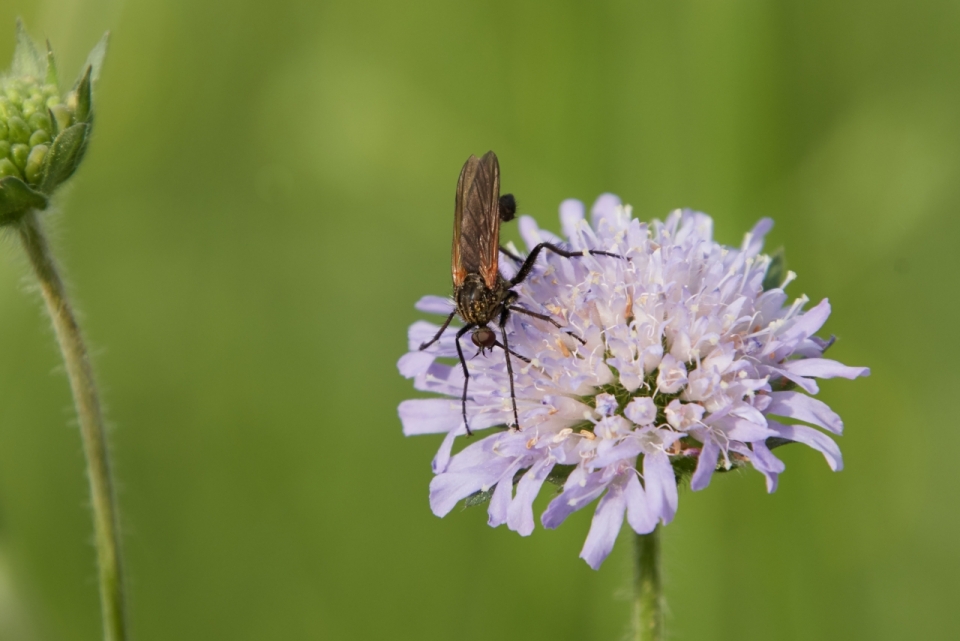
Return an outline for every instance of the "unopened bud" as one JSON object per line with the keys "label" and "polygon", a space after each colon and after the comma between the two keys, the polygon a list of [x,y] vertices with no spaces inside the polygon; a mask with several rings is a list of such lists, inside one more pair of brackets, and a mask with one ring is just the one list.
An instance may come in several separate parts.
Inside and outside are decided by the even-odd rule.
{"label": "unopened bud", "polygon": [[43,163],[49,148],[46,144],[38,144],[31,149],[24,169],[24,173],[28,183],[35,184],[39,182],[43,169]]}
{"label": "unopened bud", "polygon": [[47,111],[45,110],[36,112],[29,117],[28,122],[29,125],[34,132],[41,129],[49,133],[51,130],[51,121]]}
{"label": "unopened bud", "polygon": [[14,116],[7,120],[7,124],[9,131],[8,138],[11,142],[18,143],[27,143],[32,132],[27,123],[22,118]]}
{"label": "unopened bud", "polygon": [[66,95],[59,93],[56,63],[49,47],[43,56],[18,22],[17,46],[11,72],[0,73],[0,225],[15,223],[27,210],[44,209],[55,189],[75,172],[84,155],[93,119],[92,89],[105,55],[106,37],[97,45],[90,54],[73,89]]}
{"label": "unopened bud", "polygon": [[56,121],[57,129],[61,131],[73,124],[73,114],[64,104],[55,104],[49,108]]}
{"label": "unopened bud", "polygon": [[16,166],[21,170],[25,167],[30,151],[30,147],[26,144],[18,143],[11,146],[10,156]]}
{"label": "unopened bud", "polygon": [[2,158],[0,161],[0,179],[10,176],[22,178],[22,175],[18,169],[9,158]]}
{"label": "unopened bud", "polygon": [[32,134],[28,143],[30,147],[35,147],[35,146],[49,143],[51,140],[50,134],[44,129],[37,129]]}

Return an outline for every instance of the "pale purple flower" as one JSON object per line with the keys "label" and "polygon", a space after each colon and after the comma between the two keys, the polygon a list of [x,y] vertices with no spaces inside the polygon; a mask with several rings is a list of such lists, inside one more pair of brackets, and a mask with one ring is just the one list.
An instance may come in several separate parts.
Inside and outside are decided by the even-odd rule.
{"label": "pale purple flower", "polygon": [[[672,520],[678,504],[677,482],[682,470],[692,470],[691,489],[705,489],[715,471],[749,463],[765,476],[768,491],[773,492],[784,465],[769,449],[786,441],[801,442],[821,452],[834,471],[843,468],[839,447],[821,430],[840,435],[843,421],[826,404],[807,395],[818,393],[816,378],[867,376],[868,368],[846,366],[821,356],[830,343],[814,336],[831,314],[827,299],[805,312],[806,296],[789,302],[782,286],[764,290],[763,284],[771,259],[759,252],[773,222],[761,219],[738,249],[724,247],[712,240],[712,219],[699,212],[675,211],[664,222],[642,223],[613,195],[600,196],[587,224],[582,203],[568,199],[559,208],[565,241],[538,227],[530,216],[519,219],[520,231],[529,248],[543,241],[563,243],[574,250],[597,249],[625,256],[629,260],[589,255],[572,259],[545,253],[528,279],[515,289],[523,306],[549,315],[584,339],[585,345],[542,320],[514,314],[508,324],[510,348],[532,360],[528,365],[514,360],[514,379],[521,430],[504,430],[512,418],[509,384],[502,350],[468,359],[471,380],[467,408],[471,430],[500,427],[488,436],[476,435],[457,455],[451,455],[455,438],[466,433],[460,414],[463,377],[456,359],[453,330],[422,353],[417,347],[436,333],[437,324],[418,320],[409,330],[409,352],[400,359],[399,369],[419,389],[441,397],[402,401],[399,411],[405,434],[446,433],[434,461],[429,503],[437,516],[447,515],[459,501],[483,492],[489,495],[488,521],[528,536],[534,529],[533,501],[547,479],[562,482],[562,489],[540,516],[546,528],[558,527],[568,515],[599,499],[581,556],[596,569],[610,552],[624,520],[639,534]],[[416,304],[419,311],[446,315],[453,309],[450,299],[427,295]],[[500,261],[506,277],[516,269],[510,261]]]}

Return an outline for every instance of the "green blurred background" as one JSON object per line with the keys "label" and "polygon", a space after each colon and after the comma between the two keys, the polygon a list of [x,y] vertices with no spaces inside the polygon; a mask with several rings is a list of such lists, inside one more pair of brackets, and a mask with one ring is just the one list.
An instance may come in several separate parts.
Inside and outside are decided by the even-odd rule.
{"label": "green blurred background", "polygon": [[[89,155],[49,221],[93,345],[112,424],[136,639],[620,639],[628,629],[629,546],[623,537],[599,573],[577,558],[591,518],[587,509],[556,531],[537,530],[530,539],[486,527],[484,509],[457,511],[440,521],[428,509],[429,464],[440,437],[403,438],[395,406],[416,393],[395,371],[418,296],[449,292],[449,246],[455,180],[466,156],[493,148],[501,158],[504,186],[545,226],[556,230],[559,201],[617,192],[646,219],[689,205],[714,215],[719,240],[734,244],[761,215],[777,219],[768,247],[786,246],[790,266],[801,275],[790,292],[830,298],[835,312],[825,331],[840,336],[833,357],[874,369],[868,380],[825,382],[821,395],[846,419],[845,470],[837,475],[808,447],[781,449],[789,470],[772,497],[755,471],[718,477],[705,492],[683,492],[678,517],[664,534],[671,639],[960,639],[960,478],[951,457],[960,445],[955,409],[960,221],[960,4],[946,0],[913,2],[368,2],[140,0],[5,0],[0,7],[0,60],[10,60],[18,14],[36,38],[50,38],[69,77],[106,28],[114,35],[97,96],[98,121]],[[83,463],[65,376],[15,238],[5,236],[0,251],[0,640],[97,639],[99,611]]]}

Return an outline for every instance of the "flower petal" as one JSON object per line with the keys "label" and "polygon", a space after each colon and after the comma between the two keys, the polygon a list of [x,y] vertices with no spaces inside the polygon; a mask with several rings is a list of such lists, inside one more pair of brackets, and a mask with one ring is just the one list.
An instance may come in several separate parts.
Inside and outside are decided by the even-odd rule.
{"label": "flower petal", "polygon": [[741,248],[746,256],[755,256],[761,251],[766,234],[773,228],[774,224],[772,219],[766,217],[759,220],[745,238]]}
{"label": "flower petal", "polygon": [[530,252],[538,244],[544,242],[559,244],[564,241],[550,232],[539,228],[534,218],[530,216],[525,215],[520,217],[518,224],[518,228],[521,236],[527,245]]}
{"label": "flower petal", "polygon": [[427,313],[449,315],[454,309],[454,302],[448,297],[443,297],[432,295],[426,295],[415,303],[415,308],[420,311]]}
{"label": "flower petal", "polygon": [[490,501],[488,509],[488,524],[492,527],[496,527],[506,522],[508,517],[508,511],[513,496],[514,476],[521,466],[521,461],[518,460],[505,471],[497,483],[496,487]]}
{"label": "flower petal", "polygon": [[778,476],[785,468],[785,464],[772,453],[763,441],[751,442],[752,454],[750,457],[751,463],[755,469],[759,471],[765,476],[767,489],[768,493],[772,493],[776,490],[778,481]]}
{"label": "flower petal", "polygon": [[459,501],[478,491],[487,489],[497,482],[513,463],[512,459],[493,456],[467,472],[448,472],[442,473],[432,479],[430,485],[430,503],[432,511],[438,516],[442,517],[449,513]]}
{"label": "flower petal", "polygon": [[593,517],[590,530],[580,555],[594,570],[598,569],[602,563],[612,550],[623,521],[626,504],[621,486],[615,483],[610,485],[607,492],[600,501]]}
{"label": "flower petal", "polygon": [[426,372],[435,359],[437,355],[431,352],[413,351],[405,354],[401,357],[397,364],[399,372],[406,378],[411,378]]}
{"label": "flower petal", "polygon": [[843,467],[842,454],[836,443],[829,437],[816,429],[800,425],[784,425],[768,419],[768,426],[782,438],[792,441],[803,443],[821,452],[824,456],[833,471],[840,471]]}
{"label": "flower petal", "polygon": [[716,467],[720,451],[720,446],[714,439],[707,437],[704,443],[698,461],[697,466],[691,478],[690,486],[693,491],[698,491],[706,488],[709,484],[713,473]]}
{"label": "flower petal", "polygon": [[[615,217],[616,209],[622,205],[622,201],[617,195],[606,193],[598,197],[591,209],[591,224],[593,228],[599,232],[605,232],[609,233],[615,226],[616,221]],[[605,223],[608,227],[604,228]]]}
{"label": "flower petal", "polygon": [[527,536],[531,534],[534,528],[533,503],[541,488],[543,483],[549,475],[557,460],[549,456],[540,460],[524,474],[517,485],[516,494],[508,509],[507,522],[509,528],[516,531],[522,536]]}
{"label": "flower petal", "polygon": [[562,229],[565,236],[570,239],[573,246],[578,249],[582,249],[576,245],[575,239],[579,237],[577,230],[579,226],[584,219],[584,205],[581,201],[574,199],[566,199],[561,203],[559,211]]}
{"label": "flower petal", "polygon": [[653,531],[658,521],[658,516],[653,512],[646,493],[642,487],[636,474],[631,470],[624,488],[624,497],[626,502],[627,520],[632,529],[639,534],[645,534]]}
{"label": "flower petal", "polygon": [[602,480],[602,472],[595,472],[586,476],[583,486],[576,482],[571,483],[569,479],[562,493],[552,500],[541,517],[541,522],[544,527],[550,529],[558,527],[568,516],[591,502],[606,490],[607,482]]}
{"label": "flower petal", "polygon": [[785,362],[782,367],[785,371],[797,376],[810,377],[815,377],[824,379],[840,377],[852,380],[860,376],[866,376],[870,375],[870,369],[865,367],[856,367],[846,366],[834,360],[818,358],[810,358]]}
{"label": "flower petal", "polygon": [[831,307],[828,299],[825,298],[816,306],[805,312],[789,327],[778,336],[777,340],[783,343],[788,343],[797,344],[801,341],[806,339],[812,335],[821,328],[828,318],[831,312]]}
{"label": "flower petal", "polygon": [[672,520],[678,507],[678,494],[675,474],[668,456],[664,451],[645,454],[643,462],[643,472],[646,495],[650,509],[655,518],[666,524]]}
{"label": "flower petal", "polygon": [[456,436],[466,434],[465,427],[461,419],[458,419],[458,428],[450,430],[445,437],[440,446],[431,463],[431,467],[434,474],[439,474],[445,471],[450,462],[452,449]]}
{"label": "flower petal", "polygon": [[459,404],[451,399],[443,398],[435,398],[433,399],[413,399],[402,401],[398,408],[398,413],[403,425],[403,433],[407,436],[436,433],[451,432],[453,427],[461,423]]}
{"label": "flower petal", "polygon": [[774,392],[768,395],[773,400],[764,412],[795,419],[810,423],[826,429],[836,434],[842,434],[843,428],[842,419],[827,405],[819,400],[798,392],[788,391],[784,392]]}

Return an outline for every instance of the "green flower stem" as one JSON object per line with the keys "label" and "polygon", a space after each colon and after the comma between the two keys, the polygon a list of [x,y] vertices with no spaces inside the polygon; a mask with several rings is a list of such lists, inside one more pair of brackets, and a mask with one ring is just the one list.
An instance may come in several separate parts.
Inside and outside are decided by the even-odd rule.
{"label": "green flower stem", "polygon": [[21,220],[17,226],[24,248],[39,282],[46,307],[52,321],[65,363],[79,420],[83,448],[87,461],[93,511],[105,641],[126,641],[126,625],[117,511],[111,480],[103,416],[91,365],[76,319],[68,301],[64,287],[36,212],[31,210]]}
{"label": "green flower stem", "polygon": [[660,539],[662,527],[658,524],[654,531],[645,535],[634,535],[634,641],[662,641],[664,637],[662,579],[661,578],[661,546]]}

